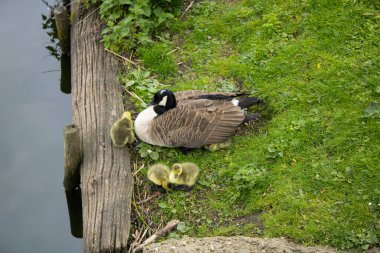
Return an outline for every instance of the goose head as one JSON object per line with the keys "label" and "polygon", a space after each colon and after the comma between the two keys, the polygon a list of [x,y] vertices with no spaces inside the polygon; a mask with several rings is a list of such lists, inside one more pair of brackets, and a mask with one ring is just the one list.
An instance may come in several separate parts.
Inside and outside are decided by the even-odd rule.
{"label": "goose head", "polygon": [[176,104],[176,99],[174,94],[171,90],[165,89],[163,89],[156,92],[152,101],[149,105],[152,105],[154,110],[158,115],[163,113],[166,111],[176,107],[177,103]]}

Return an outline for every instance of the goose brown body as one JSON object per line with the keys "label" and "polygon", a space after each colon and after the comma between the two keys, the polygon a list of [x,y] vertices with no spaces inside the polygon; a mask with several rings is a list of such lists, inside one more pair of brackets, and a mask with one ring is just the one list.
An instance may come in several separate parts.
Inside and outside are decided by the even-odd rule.
{"label": "goose brown body", "polygon": [[[242,122],[244,118],[244,113],[238,108],[228,101],[215,101],[200,100],[191,103],[179,102],[175,110],[169,110],[162,115],[158,115],[155,119],[155,123],[151,128],[152,136],[156,137],[158,143],[164,143],[168,146],[175,147],[179,147],[198,148],[207,145],[224,141],[234,133],[236,129]],[[181,117],[181,115],[187,115],[187,117]]]}
{"label": "goose brown body", "polygon": [[[237,104],[233,100],[236,95],[235,93],[226,93],[216,92],[212,93],[200,91],[184,91],[174,93],[176,103],[174,108],[170,108],[166,109],[165,105],[160,105],[165,112],[157,114],[149,121],[144,121],[139,119],[140,115],[136,118],[135,125],[136,133],[139,138],[144,141],[154,145],[174,147],[199,148],[208,145],[222,142],[227,140],[236,130],[245,118],[245,114]],[[144,125],[144,131],[141,131],[141,125]],[[151,111],[156,110],[151,107]],[[143,116],[144,110],[141,114]]]}

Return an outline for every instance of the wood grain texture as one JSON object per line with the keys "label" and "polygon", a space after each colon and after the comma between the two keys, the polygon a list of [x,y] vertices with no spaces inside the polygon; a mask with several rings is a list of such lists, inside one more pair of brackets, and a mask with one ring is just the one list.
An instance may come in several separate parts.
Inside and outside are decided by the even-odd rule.
{"label": "wood grain texture", "polygon": [[[100,42],[101,22],[98,15],[98,10],[91,9],[78,16],[76,12],[71,32],[72,80],[72,93],[73,123],[79,126],[81,130],[81,140],[83,148],[83,158],[81,168],[81,179],[83,214],[83,242],[84,252],[125,252],[130,230],[131,198],[133,183],[128,148],[119,149],[112,146],[109,134],[112,124],[121,116],[123,111],[122,88],[118,82],[117,76],[119,68],[118,62],[111,54],[106,52]],[[74,5],[71,11],[75,11],[79,7]]]}

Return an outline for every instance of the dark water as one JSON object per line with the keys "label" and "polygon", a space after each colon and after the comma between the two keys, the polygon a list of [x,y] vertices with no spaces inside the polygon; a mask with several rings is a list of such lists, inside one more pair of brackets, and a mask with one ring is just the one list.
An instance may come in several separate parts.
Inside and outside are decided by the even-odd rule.
{"label": "dark water", "polygon": [[47,13],[46,6],[39,0],[0,0],[0,114],[1,118],[0,143],[0,253],[13,253],[36,252],[40,253],[81,252],[81,240],[73,238],[70,233],[66,201],[62,185],[63,175],[63,141],[62,132],[64,126],[71,123],[71,97],[60,92],[59,81],[60,72],[42,73],[46,71],[59,70],[59,63],[49,55],[44,46],[49,39],[46,34],[41,28],[41,13]]}

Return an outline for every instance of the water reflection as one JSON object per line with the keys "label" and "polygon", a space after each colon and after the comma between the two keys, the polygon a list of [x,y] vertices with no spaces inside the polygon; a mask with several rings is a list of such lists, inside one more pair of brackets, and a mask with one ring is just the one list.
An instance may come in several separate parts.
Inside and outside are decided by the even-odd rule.
{"label": "water reflection", "polygon": [[78,238],[82,238],[83,236],[83,226],[82,205],[82,200],[81,191],[80,187],[70,190],[65,190],[66,197],[68,208],[70,223],[71,233],[74,237]]}
{"label": "water reflection", "polygon": [[66,200],[62,185],[63,175],[63,138],[62,134],[64,126],[71,123],[71,97],[63,94],[57,86],[60,78],[58,72],[41,73],[60,68],[59,63],[52,57],[47,57],[47,52],[43,45],[50,40],[41,28],[41,13],[46,12],[46,6],[40,1],[20,0],[22,1],[0,0],[0,114],[1,118],[0,149],[0,253],[32,252],[47,253],[81,252],[81,240],[76,239],[71,236]]}
{"label": "water reflection", "polygon": [[[70,40],[69,23],[69,7],[62,7],[60,7],[67,11],[67,37],[67,41],[63,42],[58,40],[58,34],[56,26],[55,17],[53,11],[53,9],[63,5],[67,6],[69,1],[60,1],[60,3],[57,2],[54,6],[51,5],[45,1],[43,1],[49,10],[47,14],[42,14],[42,29],[44,29],[49,38],[49,42],[45,47],[51,56],[57,59],[60,63],[61,68],[60,69],[61,76],[60,81],[60,88],[63,93],[67,94],[71,94],[71,63],[69,45]],[[62,49],[60,48],[65,47]]]}

